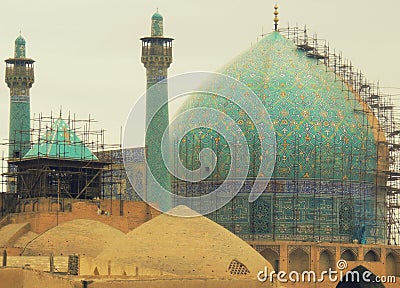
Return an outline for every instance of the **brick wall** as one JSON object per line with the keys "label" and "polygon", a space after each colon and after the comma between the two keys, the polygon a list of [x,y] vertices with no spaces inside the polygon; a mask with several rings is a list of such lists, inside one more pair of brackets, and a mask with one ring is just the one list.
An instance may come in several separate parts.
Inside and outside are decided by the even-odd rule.
{"label": "brick wall", "polygon": [[[7,267],[22,267],[29,268],[35,270],[49,272],[50,270],[50,256],[7,256]],[[55,272],[68,272],[68,256],[54,256],[54,260]],[[3,256],[0,256],[0,263],[3,264]]]}
{"label": "brick wall", "polygon": [[59,212],[57,212],[57,200],[48,198],[35,198],[37,199],[22,200],[20,206],[21,211],[31,211],[12,214],[10,216],[10,223],[30,223],[31,231],[40,234],[55,226],[64,222],[76,219],[88,219],[98,221],[120,230],[125,233],[135,228],[156,216],[160,213],[152,208],[143,202],[110,200],[85,201],[81,201],[69,199],[62,199],[60,204]]}

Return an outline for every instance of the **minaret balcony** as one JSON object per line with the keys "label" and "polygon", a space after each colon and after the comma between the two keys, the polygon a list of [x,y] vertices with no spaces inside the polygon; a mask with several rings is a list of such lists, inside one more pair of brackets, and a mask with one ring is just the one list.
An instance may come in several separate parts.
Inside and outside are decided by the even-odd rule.
{"label": "minaret balcony", "polygon": [[172,47],[168,47],[156,45],[151,45],[153,46],[143,46],[142,49],[142,56],[156,56],[160,57],[161,56],[168,57],[172,57]]}
{"label": "minaret balcony", "polygon": [[34,70],[33,68],[21,67],[6,67],[6,80],[23,80],[24,78],[29,79],[34,79]]}

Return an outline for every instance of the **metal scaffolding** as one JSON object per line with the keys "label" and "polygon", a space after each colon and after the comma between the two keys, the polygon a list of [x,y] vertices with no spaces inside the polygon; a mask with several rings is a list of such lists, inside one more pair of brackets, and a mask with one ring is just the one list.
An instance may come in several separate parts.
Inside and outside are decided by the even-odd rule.
{"label": "metal scaffolding", "polygon": [[[316,35],[309,37],[307,29],[289,27],[280,30],[281,34],[292,40],[302,54],[316,61],[327,72],[332,73],[334,80],[339,84],[354,113],[359,115],[361,128],[360,143],[356,148],[351,141],[348,147],[335,138],[328,150],[324,147],[320,137],[315,137],[306,148],[314,165],[306,179],[300,172],[301,157],[300,140],[295,138],[289,153],[293,160],[292,175],[286,178],[273,174],[264,195],[258,201],[248,204],[246,198],[239,194],[228,204],[208,216],[246,240],[287,240],[300,241],[343,242],[363,241],[363,235],[369,234],[367,242],[378,244],[385,240],[389,244],[400,245],[400,117],[394,106],[391,95],[383,93],[378,84],[368,80],[360,70],[354,67],[352,63],[330,47],[327,41],[319,39]],[[184,139],[184,147],[175,139],[173,159],[178,159],[181,155],[181,161],[193,169],[199,168],[200,162],[196,156],[203,146],[210,148],[218,155],[229,149],[226,143],[218,142],[208,144],[199,139],[213,139],[214,135],[208,135],[206,130],[195,139],[193,133]],[[173,191],[178,195],[187,197],[204,195],[218,188],[224,180],[213,176],[219,174],[219,165],[216,165],[216,171],[208,178],[198,183],[173,179]],[[345,169],[346,157],[361,160],[349,171],[349,179],[342,179]],[[240,192],[246,195],[254,184],[254,179],[247,178]],[[232,151],[231,164],[239,161]],[[369,167],[367,159],[377,163],[375,167]],[[321,122],[320,118],[314,118],[313,123]],[[322,162],[329,171],[322,171]],[[236,189],[234,181],[230,184],[232,189]],[[173,163],[174,169],[178,170],[177,163]],[[367,148],[376,146],[376,150]],[[247,143],[250,147],[256,144]],[[234,150],[241,147],[230,147]],[[250,165],[256,165],[254,160]],[[370,229],[367,234],[364,229]],[[257,155],[252,155],[255,160]],[[255,167],[249,167],[254,171]],[[374,134],[373,139],[370,132]]]}
{"label": "metal scaffolding", "polygon": [[[31,131],[16,131],[15,139],[19,139],[25,134],[29,134],[30,144],[28,153],[18,158],[7,159],[3,156],[3,162],[8,161],[8,172],[2,165],[2,192],[17,193],[19,198],[52,197],[87,199],[104,198],[104,190],[113,190],[112,188],[106,189],[105,185],[116,185],[116,181],[106,181],[107,173],[102,173],[106,170],[112,169],[112,162],[99,160],[95,155],[107,149],[112,148],[116,145],[104,145],[104,130],[95,130],[91,128],[95,121],[89,115],[88,119],[79,119],[69,114],[64,120],[61,115],[57,117],[51,115],[46,117],[41,114],[31,120]],[[11,150],[14,145],[20,145],[17,140],[7,144]],[[61,126],[56,126],[62,123],[56,121],[63,121]]]}
{"label": "metal scaffolding", "polygon": [[[399,110],[394,108],[393,99],[393,95],[383,93],[378,83],[370,82],[360,70],[353,66],[352,62],[342,56],[342,53],[338,53],[330,47],[329,43],[325,40],[318,38],[316,34],[310,37],[306,27],[300,28],[295,26],[281,29],[282,34],[295,43],[299,50],[305,51],[307,56],[319,60],[318,62],[326,66],[326,71],[332,70],[337,75],[336,80],[342,82],[342,90],[348,93],[349,100],[352,96],[354,101],[360,101],[351,95],[360,96],[362,101],[367,104],[370,112],[378,121],[378,128],[383,132],[385,137],[378,139],[378,149],[386,149],[387,153],[379,156],[377,151],[377,157],[384,157],[384,159],[378,159],[378,163],[386,163],[385,167],[377,167],[377,169],[381,168],[381,171],[372,171],[378,178],[382,178],[385,180],[377,179],[376,189],[386,191],[386,203],[387,213],[386,217],[388,244],[400,245],[400,126],[400,119]],[[369,122],[365,120],[365,129],[371,128]]]}

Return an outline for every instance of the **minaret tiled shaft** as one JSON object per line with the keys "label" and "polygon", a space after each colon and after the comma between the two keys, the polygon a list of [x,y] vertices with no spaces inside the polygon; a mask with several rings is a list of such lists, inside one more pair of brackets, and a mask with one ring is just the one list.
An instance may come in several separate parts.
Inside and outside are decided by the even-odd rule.
{"label": "minaret tiled shaft", "polygon": [[[167,71],[172,62],[172,38],[163,37],[163,18],[157,11],[152,17],[151,36],[142,38],[142,55],[141,60],[146,70],[147,85],[146,104],[146,128],[147,126],[145,141],[147,164],[155,178],[161,186],[170,191],[171,189],[171,178],[169,173],[162,158],[161,145],[162,138],[164,131],[168,129],[169,117],[168,104],[161,107],[161,103],[168,103],[168,90],[167,81],[162,81],[167,78]],[[170,208],[170,204],[169,199],[162,199],[158,196],[150,192],[156,190],[160,190],[147,178],[146,196],[148,201],[157,202],[160,204],[160,208],[165,211]],[[151,89],[150,89],[155,83],[160,83]],[[165,136],[169,137],[168,130]]]}
{"label": "minaret tiled shaft", "polygon": [[6,71],[5,80],[10,90],[9,143],[10,141],[9,152],[9,158],[22,158],[30,148],[30,89],[34,82],[34,60],[26,57],[26,43],[23,37],[20,35],[15,41],[14,57],[6,60]]}

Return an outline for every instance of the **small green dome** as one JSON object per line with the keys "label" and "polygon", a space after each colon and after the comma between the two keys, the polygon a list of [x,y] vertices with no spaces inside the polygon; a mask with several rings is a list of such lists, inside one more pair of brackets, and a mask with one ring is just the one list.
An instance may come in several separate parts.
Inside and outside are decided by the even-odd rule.
{"label": "small green dome", "polygon": [[25,45],[26,43],[25,39],[20,35],[19,35],[15,41],[15,45]]}
{"label": "small green dome", "polygon": [[159,11],[155,12],[152,16],[152,20],[156,20],[161,21],[163,20],[163,16],[162,15],[157,12]]}

